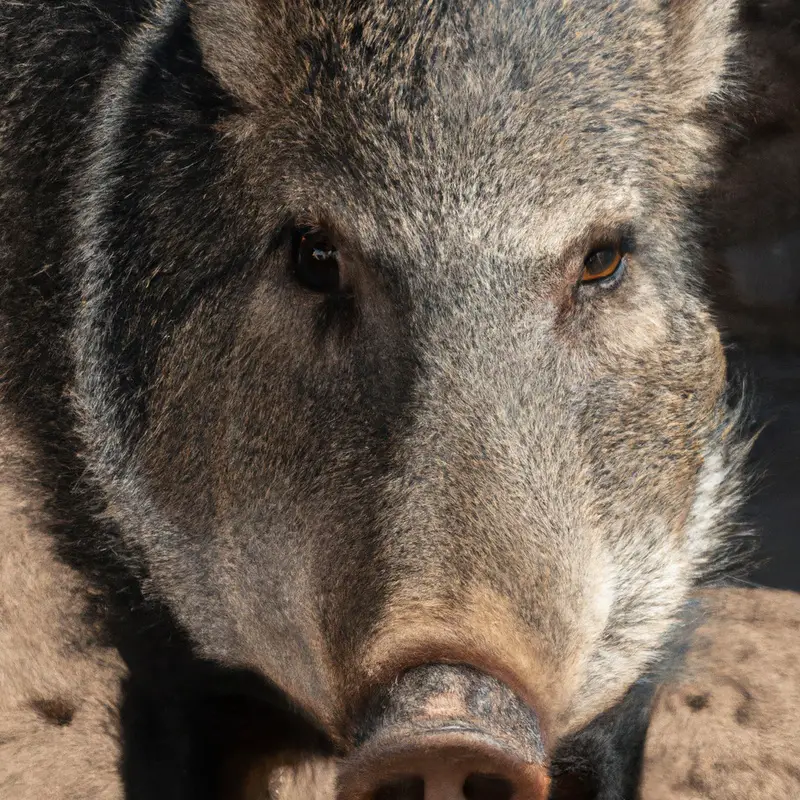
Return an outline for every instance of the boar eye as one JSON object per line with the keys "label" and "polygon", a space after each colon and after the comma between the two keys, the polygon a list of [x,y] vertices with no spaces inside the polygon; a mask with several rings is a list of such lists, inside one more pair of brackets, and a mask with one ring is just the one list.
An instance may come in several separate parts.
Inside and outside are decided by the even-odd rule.
{"label": "boar eye", "polygon": [[620,246],[595,249],[584,259],[584,268],[581,280],[584,284],[603,281],[619,274],[624,263],[624,252]]}
{"label": "boar eye", "polygon": [[295,231],[293,247],[293,271],[295,279],[304,287],[317,293],[336,293],[342,289],[341,273],[338,252],[324,232],[313,228],[300,228]]}

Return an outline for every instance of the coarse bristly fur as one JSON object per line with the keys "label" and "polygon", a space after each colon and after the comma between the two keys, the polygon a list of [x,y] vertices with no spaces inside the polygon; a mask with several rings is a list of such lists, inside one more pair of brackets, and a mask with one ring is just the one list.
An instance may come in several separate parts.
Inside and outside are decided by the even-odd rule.
{"label": "coarse bristly fur", "polygon": [[[4,416],[29,455],[24,476],[44,499],[40,516],[63,562],[89,582],[92,612],[127,663],[124,776],[130,797],[213,796],[222,778],[218,721],[249,731],[245,747],[351,753],[369,696],[406,670],[430,662],[467,663],[508,683],[538,714],[557,792],[574,779],[596,798],[632,798],[653,683],[679,652],[689,593],[725,562],[745,449],[727,396],[724,351],[702,297],[694,199],[713,172],[713,116],[729,70],[734,0],[507,1],[503,0],[194,0],[29,2],[0,4],[0,300]],[[337,250],[344,291],[312,292],[292,271],[294,231],[299,225],[323,230]],[[586,286],[580,281],[587,254],[607,247],[626,249],[615,279]],[[258,698],[259,714],[234,713]]]}

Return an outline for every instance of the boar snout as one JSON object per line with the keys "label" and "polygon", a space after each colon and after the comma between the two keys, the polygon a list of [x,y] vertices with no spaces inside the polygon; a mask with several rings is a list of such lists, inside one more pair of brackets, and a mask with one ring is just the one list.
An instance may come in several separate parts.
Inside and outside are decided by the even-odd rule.
{"label": "boar snout", "polygon": [[534,800],[544,800],[548,790],[548,779],[541,733],[536,715],[499,681],[467,666],[428,665],[409,670],[394,685],[374,698],[363,716],[357,735],[358,747],[343,767],[339,780],[338,800]]}

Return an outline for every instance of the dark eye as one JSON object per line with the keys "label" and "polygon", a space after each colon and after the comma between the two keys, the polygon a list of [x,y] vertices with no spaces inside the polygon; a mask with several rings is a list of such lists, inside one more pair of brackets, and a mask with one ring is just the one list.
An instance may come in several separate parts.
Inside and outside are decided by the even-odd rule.
{"label": "dark eye", "polygon": [[312,291],[322,293],[335,293],[341,291],[342,285],[338,252],[324,232],[319,230],[304,228],[295,231],[293,253],[293,269],[295,279],[303,286]]}
{"label": "dark eye", "polygon": [[623,263],[625,254],[620,246],[597,249],[591,252],[584,261],[584,268],[581,281],[585,284],[604,280],[613,276],[619,271]]}

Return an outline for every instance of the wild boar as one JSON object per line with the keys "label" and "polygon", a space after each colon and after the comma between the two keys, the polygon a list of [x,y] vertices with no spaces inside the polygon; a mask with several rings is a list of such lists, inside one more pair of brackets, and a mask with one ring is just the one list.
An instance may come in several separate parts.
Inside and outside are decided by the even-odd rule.
{"label": "wild boar", "polygon": [[[90,580],[97,614],[129,670],[124,769],[129,797],[215,796],[222,771],[197,699],[225,675],[241,676],[224,691],[246,697],[269,694],[270,706],[248,721],[275,751],[336,756],[341,800],[634,797],[652,687],[680,648],[689,592],[723,565],[743,450],[728,395],[724,352],[700,290],[695,199],[714,167],[712,111],[724,88],[733,41],[734,0],[540,0],[227,0],[29,3],[0,7],[0,187],[4,408],[33,463],[27,473],[47,499],[44,517],[62,558]],[[170,747],[177,749],[191,790],[157,779]]]}

